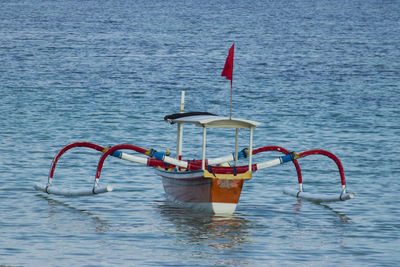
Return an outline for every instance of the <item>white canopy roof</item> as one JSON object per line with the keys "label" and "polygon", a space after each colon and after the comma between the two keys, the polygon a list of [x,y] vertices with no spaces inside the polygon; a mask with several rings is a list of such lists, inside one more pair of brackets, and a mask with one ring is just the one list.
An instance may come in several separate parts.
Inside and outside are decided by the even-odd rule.
{"label": "white canopy roof", "polygon": [[170,119],[171,123],[190,123],[195,124],[199,126],[206,127],[212,127],[233,128],[253,128],[261,124],[258,122],[242,119],[232,118],[230,119],[226,117],[217,116],[209,115],[195,115],[193,116],[188,116],[175,119]]}

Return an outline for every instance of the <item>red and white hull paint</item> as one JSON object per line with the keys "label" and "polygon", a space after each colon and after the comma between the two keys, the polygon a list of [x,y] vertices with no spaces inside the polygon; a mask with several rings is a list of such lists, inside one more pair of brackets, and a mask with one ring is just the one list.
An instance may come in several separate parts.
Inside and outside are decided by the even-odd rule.
{"label": "red and white hull paint", "polygon": [[244,179],[230,179],[204,178],[204,170],[188,171],[168,171],[160,169],[156,169],[156,173],[161,176],[164,188],[167,198],[186,207],[204,212],[218,214],[233,214],[237,206],[244,183]]}

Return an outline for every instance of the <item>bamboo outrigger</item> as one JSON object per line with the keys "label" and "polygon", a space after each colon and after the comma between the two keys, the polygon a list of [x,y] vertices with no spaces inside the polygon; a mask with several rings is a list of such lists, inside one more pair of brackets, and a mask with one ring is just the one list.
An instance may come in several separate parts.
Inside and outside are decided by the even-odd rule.
{"label": "bamboo outrigger", "polygon": [[[265,146],[253,150],[253,134],[255,129],[260,123],[248,120],[222,117],[207,112],[189,112],[191,113],[179,113],[165,116],[164,121],[178,125],[176,157],[172,157],[166,153],[127,144],[118,145],[111,147],[104,147],[86,142],[73,143],[63,148],[55,157],[52,164],[47,184],[35,184],[35,189],[51,194],[66,196],[84,196],[104,193],[114,190],[111,186],[100,186],[99,182],[103,163],[109,155],[136,163],[153,167],[158,175],[162,177],[162,181],[167,198],[191,208],[217,214],[232,214],[235,210],[238,203],[245,180],[251,179],[256,171],[275,166],[292,161],[296,168],[299,186],[297,190],[288,188],[284,189],[284,193],[300,198],[316,202],[344,201],[353,198],[355,194],[346,192],[346,183],[343,168],[339,159],[333,154],[324,150],[310,150],[299,153],[291,152],[279,146]],[[97,150],[103,153],[99,161],[93,187],[89,189],[77,190],[70,190],[54,187],[53,182],[54,172],[58,160],[65,152],[76,147],[85,147]],[[339,194],[315,194],[304,192],[300,167],[297,160],[315,154],[326,156],[330,158],[338,165],[341,181],[341,189]],[[219,158],[206,158],[207,152],[207,130],[211,128],[228,128],[235,129],[235,152]],[[182,129],[185,124],[192,124],[203,128],[202,158],[196,160],[182,160]],[[284,156],[271,160],[254,164],[252,156],[267,151],[280,151]],[[238,151],[239,129],[245,129],[249,131],[249,139],[248,148]],[[148,157],[141,157],[123,152],[121,150],[133,150]],[[247,159],[247,163],[239,166],[239,159]],[[182,92],[182,112],[184,95]]]}

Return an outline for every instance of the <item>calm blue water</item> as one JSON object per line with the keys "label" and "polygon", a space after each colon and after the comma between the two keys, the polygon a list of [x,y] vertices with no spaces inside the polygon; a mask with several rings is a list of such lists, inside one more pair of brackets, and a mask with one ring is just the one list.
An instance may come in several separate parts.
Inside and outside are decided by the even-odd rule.
{"label": "calm blue water", "polygon": [[[54,266],[272,266],[276,265],[325,266],[397,266],[400,261],[400,166],[398,156],[400,148],[400,4],[396,0],[314,1],[125,1],[55,1],[0,1],[0,238],[0,265],[23,266],[49,265]],[[88,141],[102,145],[128,143],[158,150],[175,149],[175,128],[162,121],[164,115],[178,112],[180,91],[186,90],[186,111],[200,110],[229,115],[229,82],[220,76],[228,50],[234,40],[235,48],[233,115],[262,122],[255,132],[254,146],[279,145],[298,152],[316,148],[326,149],[337,155],[343,163],[349,189],[357,193],[357,198],[348,202],[320,205],[298,200],[282,193],[284,186],[298,187],[294,166],[286,165],[257,172],[252,180],[246,183],[235,215],[231,217],[206,216],[182,209],[166,202],[161,182],[151,169],[108,158],[103,169],[101,181],[114,185],[116,191],[100,196],[72,199],[44,195],[33,190],[33,182],[46,182],[52,158],[63,146],[76,141]],[[56,170],[55,181],[56,185],[80,188],[92,185],[100,155],[87,149],[77,149],[63,155]],[[315,156],[301,160],[305,190],[340,192],[339,176],[335,165],[327,158]],[[200,131],[187,128],[184,154],[195,157],[200,144]],[[215,157],[232,151],[233,139],[221,142],[227,149],[214,148]],[[255,158],[256,162],[281,155],[272,152]],[[246,146],[247,138],[244,133],[241,146]]]}

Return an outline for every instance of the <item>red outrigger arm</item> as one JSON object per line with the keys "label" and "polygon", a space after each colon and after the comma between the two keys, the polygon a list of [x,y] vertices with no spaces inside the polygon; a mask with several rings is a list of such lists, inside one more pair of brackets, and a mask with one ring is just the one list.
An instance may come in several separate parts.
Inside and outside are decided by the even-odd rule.
{"label": "red outrigger arm", "polygon": [[[342,186],[344,186],[346,185],[343,167],[341,162],[340,161],[333,153],[323,150],[318,149],[316,150],[311,150],[302,152],[298,154],[300,158],[305,157],[311,155],[323,155],[328,157],[332,159],[336,164],[339,170],[341,181]],[[300,180],[299,183],[301,183]]]}
{"label": "red outrigger arm", "polygon": [[104,150],[104,147],[92,143],[86,142],[78,142],[67,145],[62,149],[61,149],[53,159],[53,161],[50,170],[49,177],[49,181],[48,181],[51,185],[56,165],[60,157],[67,151],[73,148],[80,147],[85,147],[94,149],[101,152]]}
{"label": "red outrigger arm", "polygon": [[[279,146],[263,146],[265,147],[258,148],[254,150],[253,151],[253,155],[263,152],[268,151],[278,151],[283,153],[287,156],[290,152],[284,148]],[[297,159],[295,159],[294,158],[293,163],[295,166],[298,177],[298,181],[300,185],[302,182],[302,176],[300,167],[298,161],[297,163]]]}

